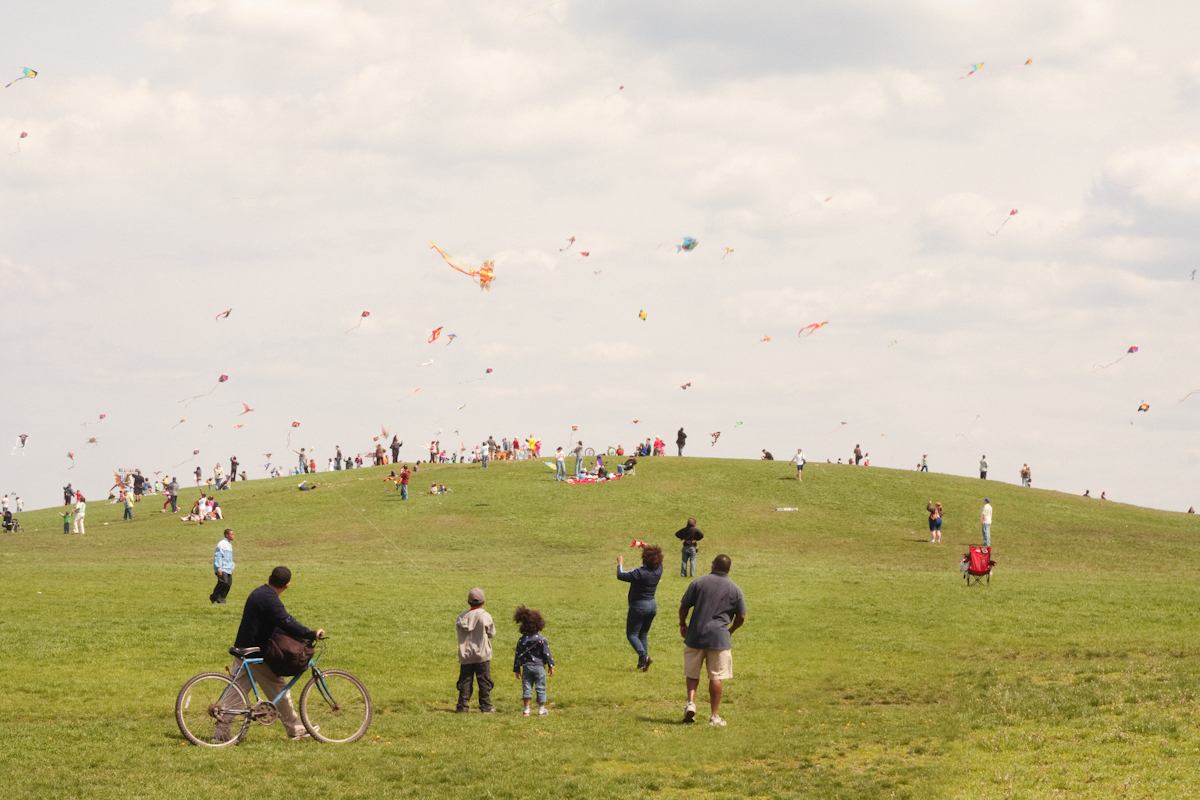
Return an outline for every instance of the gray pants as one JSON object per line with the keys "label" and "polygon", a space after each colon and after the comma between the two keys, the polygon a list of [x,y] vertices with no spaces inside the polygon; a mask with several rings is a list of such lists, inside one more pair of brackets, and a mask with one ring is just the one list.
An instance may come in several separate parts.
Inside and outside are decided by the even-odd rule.
{"label": "gray pants", "polygon": [[494,685],[490,672],[490,661],[470,664],[460,664],[460,673],[457,685],[459,695],[456,710],[460,712],[466,712],[469,708],[474,686],[474,680],[478,679],[479,689],[479,706],[481,711],[487,713],[495,711],[490,699],[490,693]]}

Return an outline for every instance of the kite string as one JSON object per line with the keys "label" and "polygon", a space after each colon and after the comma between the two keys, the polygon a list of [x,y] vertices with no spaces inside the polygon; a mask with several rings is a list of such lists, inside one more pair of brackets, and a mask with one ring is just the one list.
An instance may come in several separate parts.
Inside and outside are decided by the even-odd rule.
{"label": "kite string", "polygon": [[425,569],[393,540],[385,534],[359,509],[352,504],[331,484],[326,484],[356,513],[373,528],[380,537],[392,545],[398,551],[432,584],[438,588],[454,603],[454,596],[447,590],[431,577],[430,573]]}

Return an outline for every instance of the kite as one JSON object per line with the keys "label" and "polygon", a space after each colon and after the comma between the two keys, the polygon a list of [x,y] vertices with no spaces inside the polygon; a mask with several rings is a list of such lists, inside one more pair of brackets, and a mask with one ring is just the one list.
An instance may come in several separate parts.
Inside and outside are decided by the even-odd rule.
{"label": "kite", "polygon": [[995,232],[989,232],[989,235],[995,236],[1001,231],[1009,219],[1019,213],[1017,208],[1013,208],[1005,218],[1004,220]]}
{"label": "kite", "polygon": [[402,398],[397,402],[401,402],[410,398],[418,392],[419,392],[421,387],[417,387],[412,393]]}
{"label": "kite", "polygon": [[181,419],[179,422],[174,425],[170,426],[169,425],[169,429],[173,429],[178,426],[178,425],[183,423],[186,422],[186,419]]}
{"label": "kite", "polygon": [[1123,355],[1115,361],[1105,365],[1094,365],[1093,374],[1101,369],[1105,369],[1114,365],[1129,355],[1138,352],[1138,346],[1131,346],[1124,355]]}
{"label": "kite", "polygon": [[578,426],[576,425],[572,425],[571,428],[572,432],[576,432],[578,430]]}
{"label": "kite", "polygon": [[690,252],[698,246],[698,240],[692,237],[684,237],[681,244],[676,244],[677,252],[686,251]]}
{"label": "kite", "polygon": [[623,85],[620,85],[617,91],[605,97],[606,100],[616,95],[625,88]]}
{"label": "kite", "polygon": [[447,344],[448,347],[458,335],[452,333],[447,335],[448,339]]}
{"label": "kite", "polygon": [[590,256],[590,251],[580,251],[580,253],[581,257],[586,258]]}
{"label": "kite", "polygon": [[98,438],[96,437],[92,437],[87,439],[86,444],[98,444]]}
{"label": "kite", "polygon": [[494,260],[484,261],[481,267],[477,270],[450,256],[431,241],[431,249],[436,249],[450,267],[474,279],[477,278],[481,290],[490,290],[490,285],[494,278]]}
{"label": "kite", "polygon": [[172,468],[176,468],[181,465],[187,463],[192,460],[194,460],[195,456],[199,454],[200,450],[193,450],[192,457],[176,465]]}
{"label": "kite", "polygon": [[493,372],[493,369],[491,368],[486,368],[485,374],[489,374]]}
{"label": "kite", "polygon": [[[819,323],[813,323],[802,328],[798,334],[800,338],[805,338],[812,335],[815,331],[830,323],[826,321]],[[806,335],[805,331],[809,331]]]}
{"label": "kite", "polygon": [[343,333],[348,333],[352,331],[357,330],[361,325],[364,319],[370,316],[370,312],[364,310],[361,314],[358,323],[354,326]]}
{"label": "kite", "polygon": [[232,308],[218,314],[214,319],[214,321],[218,321],[223,318],[228,318],[232,311]]}
{"label": "kite", "polygon": [[760,341],[759,343],[762,343],[771,341],[771,337],[768,335],[764,335],[764,336]]}
{"label": "kite", "polygon": [[429,362],[423,362],[419,365],[423,367],[431,365],[435,362],[432,358]]}
{"label": "kite", "polygon": [[976,72],[981,69],[985,62],[980,62],[971,65],[969,72],[959,78],[962,79],[968,77]]}
{"label": "kite", "polygon": [[291,426],[292,428],[296,428],[300,426],[301,423],[298,421],[292,421]]}
{"label": "kite", "polygon": [[740,422],[736,422],[734,427],[742,426],[745,423],[738,421]]}
{"label": "kite", "polygon": [[847,424],[846,422],[842,422],[839,426],[831,431],[831,433],[841,429],[839,428],[846,426]]}
{"label": "kite", "polygon": [[439,338],[444,327],[439,327],[433,330],[427,343],[431,344]]}
{"label": "kite", "polygon": [[974,425],[980,417],[980,415],[976,415],[973,421],[966,434],[959,433],[955,436],[960,436],[965,439],[969,444],[969,435],[973,429]]}
{"label": "kite", "polygon": [[1139,405],[1137,412],[1148,412],[1149,408],[1149,404],[1143,403]]}
{"label": "kite", "polygon": [[710,434],[712,438],[712,446],[715,446],[721,434],[720,430],[719,432],[714,432]]}
{"label": "kite", "polygon": [[390,431],[390,430],[385,427],[381,424],[381,436],[385,438],[389,435]]}
{"label": "kite", "polygon": [[22,131],[19,135],[17,145],[17,150],[13,153],[9,155],[16,154],[20,152],[20,140],[28,137],[27,132]]}
{"label": "kite", "polygon": [[688,382],[684,384],[678,387],[684,390],[688,389],[691,385],[691,382]]}
{"label": "kite", "polygon": [[69,470],[75,468],[75,456],[73,452],[68,452],[67,457],[71,460],[72,464]]}
{"label": "kite", "polygon": [[263,454],[263,455],[265,458],[270,459],[272,455],[272,454],[267,453],[269,454]]}
{"label": "kite", "polygon": [[574,243],[576,241],[576,237],[572,236],[568,241],[567,246],[563,248],[561,248],[559,252],[567,251]]}
{"label": "kite", "polygon": [[647,317],[647,313],[643,310],[640,310],[638,316],[642,321],[646,321]]}
{"label": "kite", "polygon": [[24,433],[18,436],[10,455],[15,455],[19,448],[22,452],[23,457],[24,455],[24,449],[26,440],[28,437]]}
{"label": "kite", "polygon": [[889,348],[897,343],[897,340],[890,340],[888,347],[890,347]]}
{"label": "kite", "polygon": [[631,544],[631,548],[644,548],[646,544],[642,541],[638,540],[634,540]]}
{"label": "kite", "polygon": [[93,424],[97,424],[106,418],[106,414],[100,414],[97,422],[89,423],[84,423],[80,425],[83,427],[87,427]]}
{"label": "kite", "polygon": [[220,383],[226,382],[229,378],[229,376],[222,373],[219,377],[217,382],[212,389],[205,393],[190,397],[180,401],[179,402],[183,403],[185,408],[192,401],[201,397],[209,395],[218,387]]}
{"label": "kite", "polygon": [[722,256],[722,259],[729,254],[733,252],[734,252],[734,248],[727,247],[723,249],[726,250]]}
{"label": "kite", "polygon": [[236,424],[233,426],[235,429],[239,429],[244,427],[244,425],[242,424]]}
{"label": "kite", "polygon": [[592,274],[597,275],[599,274],[603,271],[601,270],[597,270],[592,272],[594,273]]}
{"label": "kite", "polygon": [[[1194,394],[1200,393],[1200,390],[1189,392],[1189,393],[1182,398],[1179,402],[1181,403],[1185,401],[1189,397]],[[24,436],[21,436],[22,444],[22,448],[24,445]]]}
{"label": "kite", "polygon": [[18,81],[28,78],[35,78],[38,73],[32,69],[26,68],[22,68],[22,75],[5,85],[6,89]]}
{"label": "kite", "polygon": [[245,414],[253,412],[254,410],[244,403],[240,403],[244,410],[237,416],[245,415]]}
{"label": "kite", "polygon": [[634,424],[638,424],[640,420],[636,419],[634,419],[633,422]]}

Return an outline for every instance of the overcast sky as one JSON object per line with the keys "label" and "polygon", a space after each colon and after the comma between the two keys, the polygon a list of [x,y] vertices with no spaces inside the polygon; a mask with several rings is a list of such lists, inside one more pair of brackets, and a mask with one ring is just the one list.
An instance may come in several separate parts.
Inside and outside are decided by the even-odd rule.
{"label": "overcast sky", "polygon": [[[6,10],[0,48],[4,82],[31,68],[39,75],[0,90],[0,281],[4,436],[29,435],[24,453],[0,458],[0,491],[21,493],[28,507],[54,504],[67,480],[97,496],[120,465],[180,475],[237,454],[253,477],[292,448],[367,450],[383,425],[399,433],[410,459],[437,434],[444,446],[533,433],[552,449],[567,442],[571,424],[595,448],[688,430],[688,456],[789,458],[801,445],[810,460],[846,458],[858,442],[877,465],[911,469],[927,452],[931,471],[970,475],[986,453],[992,478],[1015,483],[1026,461],[1038,486],[1181,511],[1198,502],[1200,398],[1197,356],[1200,249],[1200,61],[1194,43],[1200,12],[1193,3],[893,2],[351,2],[288,0],[125,3],[22,3]],[[495,285],[485,293],[428,247],[431,240],[469,264],[495,259]],[[700,240],[694,252],[675,251],[685,235]],[[803,325],[830,323],[802,339]]]}

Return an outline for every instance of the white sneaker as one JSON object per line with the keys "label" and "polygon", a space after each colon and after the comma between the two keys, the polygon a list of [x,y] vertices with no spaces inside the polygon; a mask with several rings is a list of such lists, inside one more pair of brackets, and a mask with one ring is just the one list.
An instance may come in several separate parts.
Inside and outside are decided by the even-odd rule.
{"label": "white sneaker", "polygon": [[527,705],[523,710],[523,716],[527,716],[526,717],[530,716],[530,709]]}
{"label": "white sneaker", "polygon": [[715,715],[710,718],[709,722],[710,726],[721,727],[725,727],[728,723],[718,716],[720,715]]}
{"label": "white sneaker", "polygon": [[688,702],[685,707],[684,720],[685,723],[693,723],[696,715],[696,705],[692,702]]}

